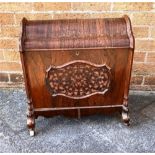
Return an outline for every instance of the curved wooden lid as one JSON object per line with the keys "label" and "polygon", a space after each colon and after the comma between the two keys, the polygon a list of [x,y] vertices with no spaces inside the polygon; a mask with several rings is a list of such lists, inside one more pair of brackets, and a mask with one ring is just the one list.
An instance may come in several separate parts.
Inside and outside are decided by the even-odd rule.
{"label": "curved wooden lid", "polygon": [[115,48],[113,47],[120,48],[134,48],[134,38],[132,32],[130,20],[127,16],[122,17],[124,18],[116,18],[94,19],[76,19],[54,20],[33,21],[29,21],[24,18],[22,22],[23,26],[22,39],[21,37],[22,43],[22,49],[25,50],[35,50],[62,49],[68,49],[91,48]]}

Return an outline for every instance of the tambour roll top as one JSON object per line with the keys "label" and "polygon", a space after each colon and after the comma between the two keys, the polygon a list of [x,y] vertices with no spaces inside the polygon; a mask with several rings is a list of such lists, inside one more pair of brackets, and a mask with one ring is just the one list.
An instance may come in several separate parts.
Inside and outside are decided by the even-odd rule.
{"label": "tambour roll top", "polygon": [[74,49],[89,48],[134,48],[134,40],[131,27],[130,19],[126,16],[125,16],[121,18],[115,18],[93,19],[77,19],[59,20],[33,21],[29,21],[24,18],[22,22],[23,28],[21,42],[22,40],[22,50],[28,51],[31,50],[50,50],[48,49],[55,50]]}

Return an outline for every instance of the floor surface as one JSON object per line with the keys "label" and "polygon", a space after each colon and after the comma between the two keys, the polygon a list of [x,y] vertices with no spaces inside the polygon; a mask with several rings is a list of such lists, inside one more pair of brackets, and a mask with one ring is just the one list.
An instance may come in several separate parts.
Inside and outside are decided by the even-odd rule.
{"label": "floor surface", "polygon": [[93,152],[155,152],[155,94],[147,93],[139,93],[133,94],[129,96],[129,103],[131,123],[131,127],[124,126],[124,124],[122,123],[120,115],[111,116],[97,115],[86,117],[81,118],[81,120],[59,116],[47,119],[48,118],[39,117],[36,121],[36,137],[30,137],[26,125],[26,106],[27,108],[25,91],[22,89],[0,89],[0,152]]}

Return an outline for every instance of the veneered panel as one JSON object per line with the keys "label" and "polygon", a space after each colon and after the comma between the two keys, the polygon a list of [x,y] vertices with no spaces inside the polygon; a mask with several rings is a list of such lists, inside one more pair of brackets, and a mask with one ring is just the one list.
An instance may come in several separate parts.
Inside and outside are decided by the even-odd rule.
{"label": "veneered panel", "polygon": [[52,97],[45,84],[45,79],[46,69],[51,65],[59,66],[71,61],[76,60],[84,60],[97,64],[104,64],[108,65],[111,69],[112,78],[111,87],[109,91],[103,95],[95,95],[89,98],[84,99],[77,103],[81,106],[92,105],[99,105],[118,104],[122,104],[123,98],[123,92],[125,80],[125,69],[128,62],[127,61],[128,53],[128,49],[110,49],[106,50],[102,49],[103,50],[81,50],[80,49],[78,57],[73,51],[55,51],[33,52],[29,52],[25,53],[26,59],[26,64],[28,71],[28,78],[31,79],[30,82],[30,89],[33,100],[33,102],[35,106],[35,108],[52,107],[59,107],[76,106],[77,101],[64,97],[58,96],[60,97]]}

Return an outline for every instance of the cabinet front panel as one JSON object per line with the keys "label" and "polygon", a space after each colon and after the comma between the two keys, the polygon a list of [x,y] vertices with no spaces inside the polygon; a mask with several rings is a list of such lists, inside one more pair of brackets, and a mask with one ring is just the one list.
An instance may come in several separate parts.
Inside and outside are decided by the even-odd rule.
{"label": "cabinet front panel", "polygon": [[[34,108],[40,108],[63,107],[86,106],[114,105],[118,105],[122,104],[123,100],[125,83],[125,74],[126,68],[128,64],[128,59],[129,49],[95,49],[88,50],[82,49],[84,50],[62,51],[43,51],[25,52],[26,65],[28,73],[29,88],[33,100]],[[111,77],[110,87],[108,89],[104,94],[95,94],[85,98],[81,99],[74,99],[59,95],[55,97],[52,97],[51,93],[47,87],[45,83],[45,79],[46,71],[50,66],[61,66],[68,63],[75,62],[80,61],[89,62],[98,65],[106,65],[110,69]]]}

